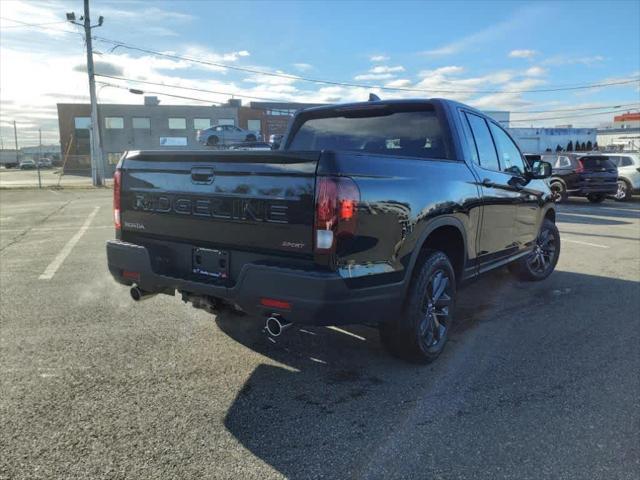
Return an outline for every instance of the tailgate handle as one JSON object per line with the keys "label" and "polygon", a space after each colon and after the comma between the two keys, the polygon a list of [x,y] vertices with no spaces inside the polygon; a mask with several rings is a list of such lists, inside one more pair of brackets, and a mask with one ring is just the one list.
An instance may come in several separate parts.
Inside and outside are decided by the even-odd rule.
{"label": "tailgate handle", "polygon": [[198,184],[212,184],[214,177],[214,172],[212,168],[202,167],[196,167],[191,169],[191,179],[193,183]]}

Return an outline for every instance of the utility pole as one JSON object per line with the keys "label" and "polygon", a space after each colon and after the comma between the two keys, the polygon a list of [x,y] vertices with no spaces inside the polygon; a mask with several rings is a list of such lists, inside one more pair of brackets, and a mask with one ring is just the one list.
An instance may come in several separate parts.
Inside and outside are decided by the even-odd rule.
{"label": "utility pole", "polygon": [[39,188],[42,188],[41,176],[40,167],[40,163],[42,159],[42,143],[41,134],[41,130],[39,127],[39,157],[37,161],[36,162],[37,171],[38,175],[38,180]]}
{"label": "utility pole", "polygon": [[14,129],[14,133],[15,149],[16,163],[19,167],[19,151],[18,142],[17,131],[16,122],[14,119],[13,123]]}
{"label": "utility pole", "polygon": [[75,17],[75,13],[71,12],[66,14],[67,20],[76,25],[83,26],[85,33],[85,38],[87,57],[87,69],[89,81],[89,86],[91,106],[91,161],[93,186],[102,186],[104,182],[104,168],[100,138],[100,128],[96,94],[91,29],[102,26],[104,19],[101,15],[96,25],[91,25],[90,20],[90,13],[89,0],[84,0],[84,14],[80,19],[83,23],[76,22]]}

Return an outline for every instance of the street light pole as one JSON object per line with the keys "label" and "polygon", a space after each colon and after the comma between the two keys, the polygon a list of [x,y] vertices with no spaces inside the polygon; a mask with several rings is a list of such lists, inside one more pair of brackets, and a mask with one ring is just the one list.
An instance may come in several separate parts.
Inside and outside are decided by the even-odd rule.
{"label": "street light pole", "polygon": [[67,13],[67,18],[70,22],[83,27],[85,32],[85,38],[87,57],[87,69],[89,81],[89,87],[91,107],[91,154],[92,180],[94,186],[102,186],[104,182],[104,168],[100,138],[100,128],[96,93],[95,82],[95,75],[93,58],[91,28],[102,26],[104,18],[100,15],[98,24],[92,26],[90,22],[90,11],[89,0],[84,0],[84,15],[80,19],[83,23],[76,22],[74,12]]}

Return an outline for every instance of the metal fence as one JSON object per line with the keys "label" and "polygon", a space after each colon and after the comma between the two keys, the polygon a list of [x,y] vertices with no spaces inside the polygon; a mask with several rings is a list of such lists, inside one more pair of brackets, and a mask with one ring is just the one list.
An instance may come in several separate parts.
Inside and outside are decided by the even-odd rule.
{"label": "metal fence", "polygon": [[[56,161],[51,163],[27,159],[23,159],[19,166],[11,168],[3,166],[0,170],[0,188],[6,189],[11,188],[57,188],[88,187],[92,186],[92,173],[90,161],[90,157],[86,155],[69,155],[62,161]],[[111,180],[107,178],[106,185],[110,184]]]}

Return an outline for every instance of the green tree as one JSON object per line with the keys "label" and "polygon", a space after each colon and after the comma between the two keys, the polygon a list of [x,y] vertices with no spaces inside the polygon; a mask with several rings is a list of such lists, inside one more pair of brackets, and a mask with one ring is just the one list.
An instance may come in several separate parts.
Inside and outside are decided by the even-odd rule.
{"label": "green tree", "polygon": [[556,152],[562,152],[563,150],[563,148],[558,144],[556,148]]}
{"label": "green tree", "polygon": [[566,151],[569,152],[573,152],[573,142],[571,141],[569,141],[568,145],[567,143]]}
{"label": "green tree", "polygon": [[589,151],[593,150],[593,146],[591,141],[589,141],[591,140],[587,141],[586,145],[586,149]]}

